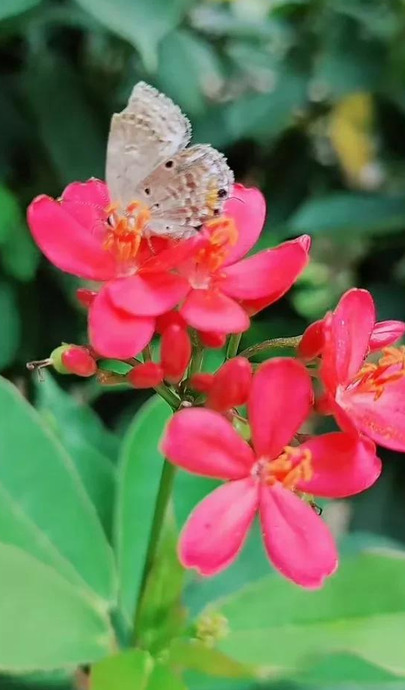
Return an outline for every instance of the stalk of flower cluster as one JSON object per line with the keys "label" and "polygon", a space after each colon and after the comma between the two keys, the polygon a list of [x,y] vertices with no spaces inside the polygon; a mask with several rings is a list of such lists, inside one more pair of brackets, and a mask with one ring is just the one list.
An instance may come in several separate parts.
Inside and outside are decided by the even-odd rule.
{"label": "stalk of flower cluster", "polygon": [[290,347],[291,348],[297,348],[301,340],[302,336],[300,334],[299,336],[285,337],[270,339],[249,347],[238,354],[243,357],[249,359],[257,355],[273,349],[284,348]]}

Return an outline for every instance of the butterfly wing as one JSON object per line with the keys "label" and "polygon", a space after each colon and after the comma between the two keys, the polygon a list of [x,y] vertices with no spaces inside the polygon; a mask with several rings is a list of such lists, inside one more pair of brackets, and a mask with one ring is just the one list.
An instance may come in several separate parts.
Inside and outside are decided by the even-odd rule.
{"label": "butterfly wing", "polygon": [[209,145],[196,145],[179,152],[157,167],[141,184],[137,190],[136,196],[150,206],[151,218],[147,228],[150,234],[174,237],[186,237],[195,233],[204,222],[222,213],[224,203],[229,196],[234,182],[233,174],[223,155]]}
{"label": "butterfly wing", "polygon": [[120,113],[113,115],[109,134],[107,150],[106,177],[112,200],[119,203],[124,207],[137,198],[135,191],[141,181],[163,162],[185,148],[191,137],[191,127],[188,120],[171,100],[151,86],[142,81],[135,85],[126,108]]}

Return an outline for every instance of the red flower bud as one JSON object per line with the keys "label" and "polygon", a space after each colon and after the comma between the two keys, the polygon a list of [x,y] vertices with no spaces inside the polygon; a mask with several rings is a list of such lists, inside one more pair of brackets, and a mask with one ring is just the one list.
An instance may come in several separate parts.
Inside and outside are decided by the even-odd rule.
{"label": "red flower bud", "polygon": [[184,319],[179,312],[175,310],[172,310],[161,315],[156,318],[156,332],[162,335],[166,329],[170,326],[174,324],[178,325],[183,328],[187,330],[187,325]]}
{"label": "red flower bud", "polygon": [[60,360],[67,373],[75,374],[84,377],[89,377],[94,375],[98,369],[95,361],[86,348],[73,345],[66,348],[60,355]]}
{"label": "red flower bud", "polygon": [[192,348],[190,339],[187,330],[176,324],[174,324],[166,328],[162,335],[161,344],[161,363],[163,370],[165,380],[171,383],[179,383],[183,377],[191,358]]}
{"label": "red flower bud", "polygon": [[79,288],[76,292],[76,296],[80,304],[86,308],[89,308],[97,295],[97,292],[84,288]]}
{"label": "red flower bud", "polygon": [[242,357],[236,357],[225,363],[214,376],[214,381],[208,394],[206,406],[220,412],[224,412],[234,407],[244,404],[248,398],[252,377],[252,366],[248,360]]}
{"label": "red flower bud", "polygon": [[222,348],[225,344],[227,335],[225,333],[213,332],[199,332],[200,343],[206,347],[213,348]]}
{"label": "red flower bud", "polygon": [[317,320],[308,326],[303,335],[298,346],[298,353],[301,358],[306,361],[309,361],[321,355],[324,344],[324,320]]}
{"label": "red flower bud", "polygon": [[135,388],[142,389],[155,387],[161,384],[163,380],[163,371],[161,366],[153,362],[145,362],[134,367],[127,376],[127,379]]}
{"label": "red flower bud", "polygon": [[213,385],[214,379],[214,374],[206,373],[197,373],[192,376],[190,380],[190,386],[198,392],[203,393],[208,393]]}

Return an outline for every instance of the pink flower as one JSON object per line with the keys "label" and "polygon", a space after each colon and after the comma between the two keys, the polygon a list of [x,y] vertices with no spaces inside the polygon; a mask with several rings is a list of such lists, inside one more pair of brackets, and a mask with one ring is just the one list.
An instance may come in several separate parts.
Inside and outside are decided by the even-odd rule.
{"label": "pink flower", "polygon": [[[387,322],[375,323],[375,308],[372,296],[367,290],[353,289],[344,294],[334,312],[328,315],[323,322],[321,351],[322,355],[321,376],[327,392],[326,404],[335,416],[341,428],[352,432],[356,429],[369,437],[382,446],[405,452],[405,347],[397,348],[388,345],[398,339],[405,329],[405,325],[400,322]],[[383,344],[382,356],[377,363],[369,363],[365,361],[369,353],[380,349]]]}
{"label": "pink flower", "polygon": [[146,222],[146,209],[132,205],[128,216],[119,217],[111,205],[106,185],[98,180],[92,179],[84,183],[75,182],[68,186],[58,201],[44,195],[37,197],[28,208],[28,220],[34,239],[48,259],[60,269],[87,280],[106,282],[96,297],[89,291],[80,294],[82,300],[89,308],[89,327],[91,344],[100,355],[125,359],[135,356],[149,343],[154,332],[156,316],[168,311],[181,301],[188,292],[188,282],[181,276],[173,273],[171,269],[193,247],[193,241],[178,243],[173,247],[164,240],[155,240],[160,250],[158,254],[151,254],[149,244],[141,238],[142,223]]}
{"label": "pink flower", "polygon": [[206,406],[219,412],[225,412],[246,403],[249,394],[252,378],[252,366],[246,358],[242,357],[235,357],[226,362],[215,374],[206,374],[202,373],[194,375],[191,380],[190,385],[196,390],[207,394]]}
{"label": "pink flower", "polygon": [[179,545],[180,560],[186,567],[195,568],[203,575],[215,575],[231,564],[239,554],[257,512],[260,517],[265,547],[270,560],[284,576],[304,587],[317,588],[337,568],[337,554],[334,541],[326,525],[302,496],[302,492],[322,497],[342,498],[359,492],[369,487],[379,476],[381,468],[373,443],[349,434],[337,432],[314,438],[294,447],[288,445],[310,413],[312,402],[311,380],[303,365],[294,360],[276,358],[262,365],[254,376],[248,403],[249,420],[252,432],[252,447],[239,436],[231,424],[220,414],[209,409],[193,408],[177,412],[169,423],[162,444],[162,451],[171,462],[193,473],[225,480],[226,483],[207,496],[195,509],[183,530]]}
{"label": "pink flower", "polygon": [[249,317],[242,303],[256,300],[264,300],[266,306],[282,296],[293,284],[308,263],[308,245],[301,241],[287,242],[275,248],[266,250],[248,258],[242,259],[254,245],[262,230],[265,217],[265,201],[260,191],[235,184],[233,196],[226,204],[224,217],[206,224],[207,244],[177,268],[189,283],[189,291],[179,311],[187,323],[201,332],[230,334],[244,332],[249,326]]}

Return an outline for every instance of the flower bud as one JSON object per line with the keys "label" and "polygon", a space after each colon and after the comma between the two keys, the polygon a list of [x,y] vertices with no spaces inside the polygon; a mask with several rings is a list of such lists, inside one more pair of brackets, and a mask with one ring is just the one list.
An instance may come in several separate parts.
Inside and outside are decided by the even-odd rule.
{"label": "flower bud", "polygon": [[200,332],[198,333],[201,344],[207,347],[215,349],[221,348],[225,345],[226,339],[226,334],[217,332]]}
{"label": "flower bud", "polygon": [[236,357],[225,363],[214,376],[214,381],[209,391],[206,406],[220,412],[224,412],[232,408],[244,404],[247,400],[249,394],[252,377],[252,365],[246,358],[240,357]]}
{"label": "flower bud", "polygon": [[89,377],[94,375],[98,369],[95,361],[86,348],[73,345],[66,345],[55,349],[51,355],[52,362],[55,369],[61,373],[69,373],[84,377]]}
{"label": "flower bud", "polygon": [[97,292],[84,288],[79,288],[76,292],[76,296],[80,304],[86,308],[89,308],[92,304],[94,300],[97,295]]}
{"label": "flower bud", "polygon": [[145,362],[134,367],[127,376],[127,380],[136,388],[141,389],[152,388],[161,384],[163,380],[163,371],[161,366],[153,362]]}
{"label": "flower bud", "polygon": [[187,324],[184,319],[179,312],[175,310],[172,310],[161,315],[156,318],[156,332],[162,335],[167,328],[172,325],[175,324],[187,330]]}
{"label": "flower bud", "polygon": [[313,360],[321,354],[324,344],[324,320],[318,320],[308,326],[303,335],[300,341],[297,349],[299,357],[300,357],[305,361]]}
{"label": "flower bud", "polygon": [[208,393],[213,385],[215,376],[209,373],[197,373],[192,376],[190,380],[190,386],[196,391],[202,393]]}
{"label": "flower bud", "polygon": [[161,364],[164,374],[164,379],[170,383],[175,384],[181,381],[187,368],[191,358],[192,348],[190,339],[187,330],[176,324],[174,324],[165,329],[162,336],[161,345]]}

